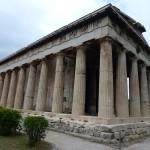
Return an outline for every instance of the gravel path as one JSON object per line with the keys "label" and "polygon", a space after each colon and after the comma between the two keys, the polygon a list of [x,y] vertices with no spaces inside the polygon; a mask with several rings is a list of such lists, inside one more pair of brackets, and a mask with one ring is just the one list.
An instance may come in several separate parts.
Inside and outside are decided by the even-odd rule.
{"label": "gravel path", "polygon": [[[87,140],[80,138],[65,134],[57,132],[51,131],[49,131],[47,135],[45,140],[49,142],[51,142],[55,144],[56,146],[60,148],[60,150],[117,150],[115,149],[110,147],[102,144],[91,142],[88,140]],[[146,138],[143,142],[135,144],[132,145],[126,148],[121,149],[124,150],[150,150],[150,137],[148,138]]]}
{"label": "gravel path", "polygon": [[123,149],[126,150],[150,150],[150,137],[149,137],[147,138],[146,138],[143,142],[132,145],[127,148]]}
{"label": "gravel path", "polygon": [[49,142],[51,142],[55,144],[57,146],[62,150],[116,150],[112,148],[104,145],[92,142],[89,141],[84,139],[72,136],[65,134],[60,133],[52,131],[49,131],[47,135],[45,140]]}

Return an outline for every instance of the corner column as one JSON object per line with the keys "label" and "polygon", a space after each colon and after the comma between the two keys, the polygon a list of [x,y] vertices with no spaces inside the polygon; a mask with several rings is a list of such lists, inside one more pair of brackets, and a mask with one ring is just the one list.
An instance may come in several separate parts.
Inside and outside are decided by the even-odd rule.
{"label": "corner column", "polygon": [[24,110],[32,110],[33,108],[33,103],[34,91],[35,87],[36,75],[36,66],[32,63],[31,63],[29,68],[29,72],[26,91],[25,93],[24,104],[23,108],[24,106]]}
{"label": "corner column", "polygon": [[60,53],[58,55],[57,53],[56,64],[55,77],[54,88],[53,97],[52,108],[52,112],[58,113],[62,113],[63,111],[63,100],[64,84],[64,54]]}
{"label": "corner column", "polygon": [[114,112],[113,103],[114,99],[113,92],[113,69],[112,52],[112,44],[110,39],[105,39],[107,40],[101,41],[100,48],[100,67],[99,84],[99,101],[98,116],[104,118],[110,118],[114,117]]}
{"label": "corner column", "polygon": [[0,101],[1,103],[1,98],[3,87],[4,81],[4,77],[2,73],[0,75]]}
{"label": "corner column", "polygon": [[144,64],[143,63],[140,67],[141,75],[140,79],[141,91],[141,111],[142,117],[148,117],[150,116],[149,111],[150,113],[149,109],[150,110],[149,106],[149,102],[148,89],[147,75],[146,70],[146,65]]}
{"label": "corner column", "polygon": [[149,106],[150,104],[150,69],[148,69],[148,75],[147,73],[148,77],[148,88],[149,100]]}
{"label": "corner column", "polygon": [[137,60],[138,60],[137,58],[133,58],[131,59],[132,61],[131,71],[130,78],[130,89],[129,87],[130,91],[130,117],[141,117],[141,113],[140,102],[140,95],[139,86],[139,82],[138,67]]}
{"label": "corner column", "polygon": [[18,109],[22,109],[23,106],[24,94],[25,78],[25,68],[23,67],[21,67],[19,73],[19,77],[17,85],[16,93],[15,98],[14,108]]}
{"label": "corner column", "polygon": [[121,48],[118,48],[118,61],[117,66],[116,83],[116,109],[117,117],[129,117],[129,114],[128,99],[127,82],[127,77],[126,60],[126,50]]}
{"label": "corner column", "polygon": [[8,94],[10,81],[10,77],[9,72],[6,72],[4,82],[4,84],[1,97],[1,105],[2,107],[6,107]]}
{"label": "corner column", "polygon": [[48,68],[47,64],[46,59],[43,59],[42,62],[41,70],[40,75],[39,84],[37,96],[36,109],[38,111],[44,111],[45,109],[46,102],[47,90],[48,73]]}
{"label": "corner column", "polygon": [[16,87],[17,83],[16,85],[17,81],[17,74],[16,70],[13,70],[11,74],[11,78],[9,90],[7,101],[7,107],[9,108],[13,108],[14,104],[16,89]]}
{"label": "corner column", "polygon": [[77,46],[76,61],[75,73],[74,88],[73,96],[72,113],[74,115],[84,115],[85,111],[85,100],[86,84],[86,46],[79,46],[78,48]]}

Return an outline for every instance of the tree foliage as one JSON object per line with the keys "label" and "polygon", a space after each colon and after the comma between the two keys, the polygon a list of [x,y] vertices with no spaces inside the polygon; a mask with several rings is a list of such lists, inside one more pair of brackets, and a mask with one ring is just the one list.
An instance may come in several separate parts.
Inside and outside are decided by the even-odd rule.
{"label": "tree foliage", "polygon": [[19,123],[22,117],[21,118],[21,113],[19,111],[6,108],[0,108],[0,135],[11,135],[15,130],[16,132],[16,130],[19,125]]}
{"label": "tree foliage", "polygon": [[32,146],[34,146],[36,142],[41,140],[41,139],[45,138],[46,134],[47,133],[45,133],[48,126],[48,122],[44,117],[36,116],[33,116],[25,118],[24,122],[24,126],[26,134],[29,136],[29,144]]}

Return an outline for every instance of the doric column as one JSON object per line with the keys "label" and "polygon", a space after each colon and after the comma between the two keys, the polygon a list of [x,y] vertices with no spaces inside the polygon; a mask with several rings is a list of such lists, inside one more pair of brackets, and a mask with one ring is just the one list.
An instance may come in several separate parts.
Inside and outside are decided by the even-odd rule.
{"label": "doric column", "polygon": [[11,74],[11,77],[9,91],[7,101],[7,107],[9,108],[13,108],[14,104],[16,89],[16,87],[17,83],[16,85],[17,81],[17,74],[16,70],[13,70]]}
{"label": "doric column", "polygon": [[119,48],[118,51],[118,61],[117,66],[116,83],[116,109],[117,117],[129,117],[129,114],[128,99],[127,82],[127,77],[126,60],[126,50],[124,49]]}
{"label": "doric column", "polygon": [[142,117],[148,117],[150,116],[149,111],[149,103],[148,88],[147,76],[146,69],[146,65],[144,64],[143,63],[140,67],[141,74],[140,78],[140,82],[141,88],[140,87],[141,93],[141,111]]}
{"label": "doric column", "polygon": [[130,59],[132,60],[131,72],[129,81],[130,83],[130,88],[129,86],[130,93],[129,91],[130,95],[130,117],[141,117],[140,99],[139,83],[138,67],[137,60],[139,59],[135,58]]}
{"label": "doric column", "polygon": [[4,82],[2,93],[1,98],[1,105],[2,107],[6,107],[8,94],[10,81],[10,77],[9,72],[6,72]]}
{"label": "doric column", "polygon": [[24,107],[23,105],[24,109],[25,110],[32,110],[33,108],[33,104],[34,92],[35,88],[36,74],[36,67],[32,62],[30,65],[28,78],[26,92],[25,91],[24,103]]}
{"label": "doric column", "polygon": [[110,118],[114,117],[114,112],[113,103],[114,99],[113,92],[113,68],[112,51],[112,44],[109,38],[105,40],[101,41],[100,48],[100,66],[99,83],[99,101],[98,116],[104,118]]}
{"label": "doric column", "polygon": [[85,109],[85,99],[86,83],[86,54],[85,50],[86,52],[86,47],[84,46],[79,46],[78,48],[77,46],[76,62],[75,72],[74,89],[73,96],[72,113],[74,115],[84,115]]}
{"label": "doric column", "polygon": [[57,55],[56,62],[55,78],[54,87],[53,97],[52,108],[52,112],[58,113],[62,113],[63,111],[63,100],[64,84],[64,54],[60,53]]}
{"label": "doric column", "polygon": [[0,77],[0,103],[1,101],[1,96],[3,88],[4,80],[4,76],[1,72]]}
{"label": "doric column", "polygon": [[149,99],[149,106],[150,104],[150,69],[148,69],[148,87]]}
{"label": "doric column", "polygon": [[40,111],[44,111],[45,109],[46,102],[47,90],[48,73],[48,68],[47,63],[45,59],[43,59],[42,62],[41,70],[40,75],[39,84],[37,96],[36,109],[36,110]]}
{"label": "doric column", "polygon": [[23,67],[21,67],[19,72],[19,76],[17,86],[15,99],[14,108],[18,109],[22,109],[23,106],[24,94],[25,78],[25,68]]}

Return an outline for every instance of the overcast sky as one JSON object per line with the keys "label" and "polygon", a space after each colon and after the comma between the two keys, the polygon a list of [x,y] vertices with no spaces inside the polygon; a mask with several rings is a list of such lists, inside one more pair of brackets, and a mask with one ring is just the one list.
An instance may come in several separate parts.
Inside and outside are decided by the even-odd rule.
{"label": "overcast sky", "polygon": [[61,27],[99,8],[109,3],[111,3],[119,8],[128,15],[144,25],[147,31],[144,35],[150,46],[150,10],[149,6],[150,4],[150,0],[0,0],[0,59],[1,59],[22,48],[44,36]]}

